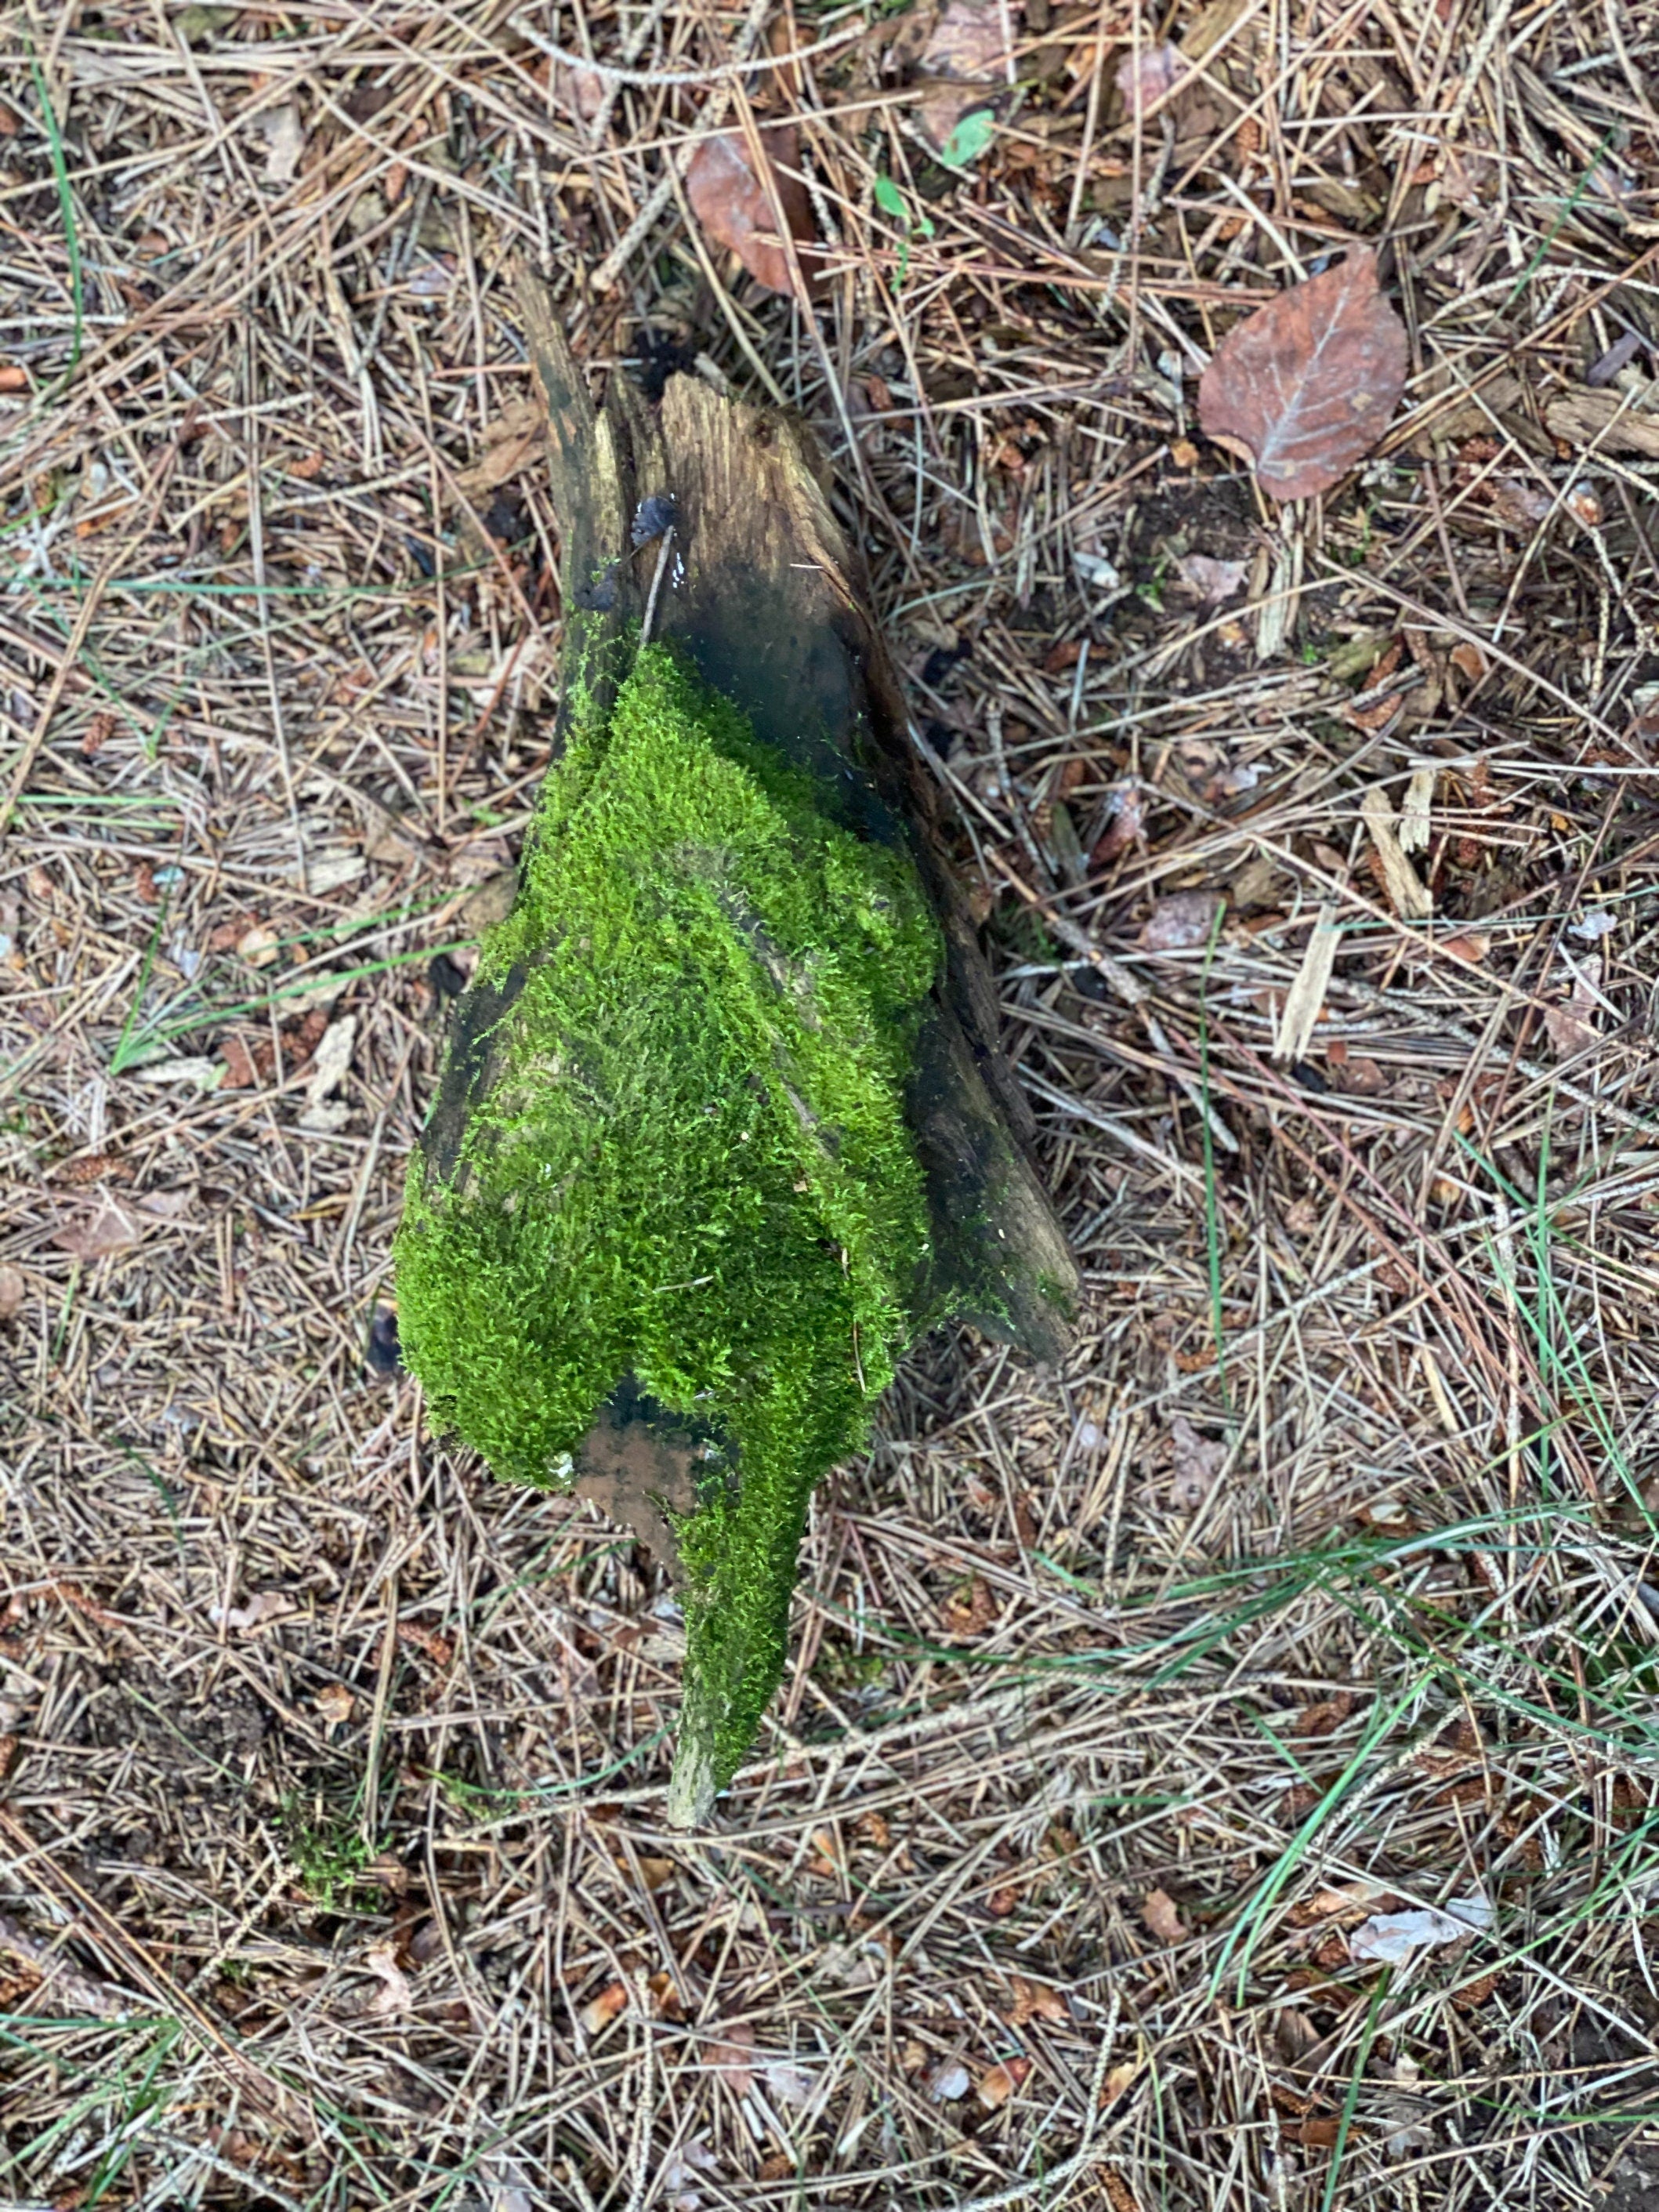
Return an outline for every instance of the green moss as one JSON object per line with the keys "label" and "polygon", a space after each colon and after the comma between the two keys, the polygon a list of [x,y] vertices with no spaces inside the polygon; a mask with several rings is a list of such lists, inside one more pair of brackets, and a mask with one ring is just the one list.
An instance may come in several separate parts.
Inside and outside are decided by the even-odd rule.
{"label": "green moss", "polygon": [[726,1443],[679,1534],[688,1624],[685,1729],[705,1745],[716,1787],[744,1754],[781,1670],[797,1549],[811,1485],[866,1437],[870,1411],[923,1317],[911,1305],[930,1237],[924,1183],[902,1104],[923,1007],[943,958],[939,936],[907,852],[860,840],[824,817],[812,781],[758,744],[744,718],[659,647],[641,652],[604,729],[578,716],[569,749],[544,786],[515,910],[483,943],[478,981],[507,994],[487,1089],[468,1113],[458,1158],[445,1176],[416,1155],[397,1249],[400,1335],[435,1416],[510,1478],[547,1482],[624,1377]]}

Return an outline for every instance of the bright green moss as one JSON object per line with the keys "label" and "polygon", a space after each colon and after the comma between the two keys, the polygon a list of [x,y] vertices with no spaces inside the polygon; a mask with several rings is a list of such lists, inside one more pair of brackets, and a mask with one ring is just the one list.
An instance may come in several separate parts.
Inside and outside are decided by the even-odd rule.
{"label": "bright green moss", "polygon": [[757,744],[744,719],[659,647],[641,652],[604,731],[581,727],[545,784],[515,910],[483,945],[479,980],[501,988],[522,977],[496,1039],[495,1075],[467,1120],[459,1158],[446,1180],[417,1153],[396,1253],[404,1357],[426,1385],[434,1415],[508,1477],[546,1482],[625,1376],[669,1408],[719,1432],[729,1449],[730,1474],[714,1471],[679,1534],[689,1630],[684,1729],[705,1745],[717,1787],[744,1754],[781,1672],[797,1547],[811,1485],[865,1438],[870,1410],[923,1318],[911,1306],[929,1235],[923,1179],[902,1108],[922,1007],[943,959],[939,933],[904,849],[862,842],[821,812],[814,783]]}

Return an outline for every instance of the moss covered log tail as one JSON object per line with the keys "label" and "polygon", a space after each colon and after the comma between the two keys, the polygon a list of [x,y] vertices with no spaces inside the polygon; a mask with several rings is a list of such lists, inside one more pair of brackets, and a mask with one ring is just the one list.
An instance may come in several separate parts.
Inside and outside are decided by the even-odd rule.
{"label": "moss covered log tail", "polygon": [[599,1409],[624,1384],[702,1438],[692,1495],[663,1501],[678,1554],[689,1641],[676,1807],[695,1817],[746,1753],[782,1669],[796,1554],[812,1484],[866,1440],[871,1412],[906,1346],[933,1319],[927,1183],[905,1110],[918,1040],[945,955],[941,934],[905,841],[868,842],[826,816],[812,778],[757,743],[745,719],[665,647],[641,650],[602,730],[580,721],[544,788],[514,913],[483,944],[471,1030],[452,1048],[450,1127],[413,1159],[397,1253],[401,1340],[439,1423],[483,1454],[500,1474],[546,1486],[563,1482]]}

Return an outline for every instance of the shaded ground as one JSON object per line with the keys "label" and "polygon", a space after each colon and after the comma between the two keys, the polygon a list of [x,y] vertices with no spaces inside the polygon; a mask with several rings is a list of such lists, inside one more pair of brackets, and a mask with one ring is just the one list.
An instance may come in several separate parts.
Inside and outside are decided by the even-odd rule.
{"label": "shaded ground", "polygon": [[[12,11],[0,134],[3,1123],[0,2186],[20,2204],[624,2206],[1639,2206],[1655,2169],[1656,1129],[1653,282],[1659,137],[1636,32],[1600,11],[1304,7],[1150,21],[1029,0],[1012,15],[1025,87],[975,167],[944,171],[915,134],[917,33],[903,12],[744,91],[793,110],[835,271],[817,321],[738,276],[660,187],[744,27],[707,11],[513,18],[642,73],[600,110],[494,7],[157,8]],[[678,1638],[653,1562],[587,1505],[506,1492],[425,1434],[413,1386],[368,1362],[405,1158],[431,1087],[443,1010],[542,772],[556,648],[556,526],[519,408],[527,391],[505,264],[518,252],[552,275],[596,373],[690,364],[796,404],[820,427],[962,831],[1018,1057],[1093,1304],[1065,1373],[1035,1375],[969,1337],[929,1344],[891,1397],[877,1449],[817,1499],[786,1692],[708,1838],[661,1829]],[[1384,451],[1322,509],[1272,511],[1193,425],[1195,374],[1240,305],[1354,237],[1389,241],[1414,378]],[[1222,25],[1201,89],[1128,128],[1115,74],[1136,33],[1201,47]],[[1417,775],[1431,919],[1401,918],[1359,811],[1379,784],[1398,813]],[[1385,1970],[1361,1928],[1457,1899],[1472,1930]],[[1341,933],[1306,1044],[1275,1058],[1285,1000],[1321,927]],[[861,17],[772,12],[768,40],[812,45]]]}

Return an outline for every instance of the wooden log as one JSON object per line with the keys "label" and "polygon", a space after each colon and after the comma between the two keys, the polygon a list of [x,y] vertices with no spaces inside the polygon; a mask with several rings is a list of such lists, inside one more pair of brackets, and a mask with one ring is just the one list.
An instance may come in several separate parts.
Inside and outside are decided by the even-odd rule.
{"label": "wooden log", "polygon": [[[595,819],[627,817],[618,747],[665,742],[647,716],[683,714],[685,747],[709,745],[684,805],[731,776],[757,799],[757,845],[823,887],[825,945],[799,919],[799,884],[757,885],[752,853],[669,817],[617,853],[618,879],[663,873],[635,927],[656,929],[659,909],[706,918],[653,944],[659,998],[663,945],[701,945],[710,975],[677,969],[687,1042],[722,990],[750,994],[763,1042],[707,1109],[718,1120],[750,1114],[757,1146],[719,1167],[737,1216],[768,1224],[731,1272],[745,1281],[754,1249],[795,1255],[753,1277],[781,1310],[810,1275],[824,1322],[786,1358],[775,1315],[695,1312],[726,1288],[706,1236],[684,1285],[686,1361],[653,1324],[644,1331],[657,1373],[611,1372],[568,1459],[512,1470],[586,1493],[677,1565],[688,1611],[686,1693],[669,1810],[684,1826],[705,1820],[775,1685],[805,1495],[825,1464],[858,1443],[877,1381],[917,1329],[958,1316],[1048,1361],[1066,1349],[1079,1293],[1076,1267],[1027,1153],[1034,1124],[998,1045],[995,994],[939,850],[934,793],[908,739],[904,701],[805,427],[677,377],[654,409],[619,374],[595,408],[544,289],[525,279],[519,294],[549,430],[548,467],[563,542],[564,633],[556,749],[517,913],[461,1004],[398,1248],[407,1358],[469,1442],[540,1432],[497,1419],[497,1400],[519,1387],[485,1333],[468,1367],[456,1352],[476,1320],[465,1305],[498,1255],[547,1249],[538,1190],[501,1188],[502,1161],[558,1084],[597,1081],[617,1003],[635,989],[624,969],[550,1042],[531,1007],[546,1001],[548,962],[565,975],[563,1009],[592,978],[534,932],[588,943],[575,884]],[[871,948],[886,931],[897,970],[930,946],[921,984],[895,1013]],[[763,1167],[799,1145],[802,1222],[790,1221]],[[842,1036],[858,1073],[850,1090],[824,1077],[823,1052]],[[775,1463],[784,1402],[801,1441],[794,1478]],[[563,1273],[547,1285],[548,1308],[586,1328]],[[840,1239],[847,1314],[816,1260]],[[619,1188],[617,1217],[648,1224],[648,1194]],[[584,1264],[606,1280],[629,1263],[588,1241]],[[580,1206],[583,1169],[560,1167],[557,1206]],[[884,1056],[883,1022],[903,1024],[902,1069]],[[526,1319],[518,1355],[557,1361]],[[658,1049],[678,1062],[681,1033],[671,1020]],[[665,793],[684,761],[662,754]],[[454,1255],[484,1254],[470,1280]],[[793,1399],[787,1359],[805,1361]]]}

